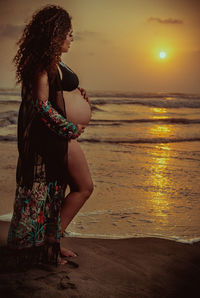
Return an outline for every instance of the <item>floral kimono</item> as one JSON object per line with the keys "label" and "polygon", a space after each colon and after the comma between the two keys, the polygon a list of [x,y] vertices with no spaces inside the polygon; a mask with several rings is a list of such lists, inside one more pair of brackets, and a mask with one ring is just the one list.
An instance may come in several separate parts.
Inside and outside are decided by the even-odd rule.
{"label": "floral kimono", "polygon": [[26,86],[22,85],[22,89],[21,94],[22,100],[19,111],[18,120],[18,150],[19,154],[16,173],[16,189],[13,214],[8,232],[7,245],[10,251],[15,255],[18,264],[28,263],[37,264],[41,262],[57,264],[58,253],[60,255],[60,238],[62,237],[60,219],[60,210],[65,197],[65,192],[68,182],[67,164],[68,144],[68,138],[77,138],[77,126],[67,121],[64,101],[63,97],[59,73],[58,70],[53,83],[49,83],[49,98],[45,102],[38,99],[33,99],[31,85]]}

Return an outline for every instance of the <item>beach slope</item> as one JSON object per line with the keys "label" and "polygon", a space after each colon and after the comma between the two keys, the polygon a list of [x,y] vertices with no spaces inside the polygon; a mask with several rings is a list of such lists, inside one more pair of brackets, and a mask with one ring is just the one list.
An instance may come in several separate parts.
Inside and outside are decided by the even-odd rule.
{"label": "beach slope", "polygon": [[[195,297],[199,291],[200,277],[200,243],[190,244],[179,243],[174,241],[156,238],[133,238],[116,240],[110,239],[74,238],[71,237],[67,238],[63,238],[61,242],[62,246],[69,248],[78,253],[78,257],[68,258],[71,263],[55,267],[51,265],[45,265],[38,268],[30,269],[24,272],[5,272],[1,267],[0,280],[0,289],[1,297],[46,297],[46,296],[54,298],[59,297],[81,297],[85,298],[90,297],[150,297]],[[0,235],[1,245],[5,244],[9,223],[0,221]]]}

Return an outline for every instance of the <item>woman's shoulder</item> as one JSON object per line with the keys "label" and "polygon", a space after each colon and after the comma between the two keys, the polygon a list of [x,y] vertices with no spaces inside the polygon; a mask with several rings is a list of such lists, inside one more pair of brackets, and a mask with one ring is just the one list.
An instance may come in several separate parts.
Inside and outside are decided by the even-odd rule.
{"label": "woman's shoulder", "polygon": [[36,67],[34,73],[34,78],[37,79],[41,79],[43,80],[48,78],[48,74],[47,70],[43,69],[39,68],[41,67]]}
{"label": "woman's shoulder", "polygon": [[37,88],[36,89],[40,88],[45,89],[49,89],[50,92],[50,89],[54,88],[56,89],[59,84],[59,75],[58,71],[52,76],[50,76],[49,72],[45,69],[37,68],[35,71],[33,81],[33,88]]}

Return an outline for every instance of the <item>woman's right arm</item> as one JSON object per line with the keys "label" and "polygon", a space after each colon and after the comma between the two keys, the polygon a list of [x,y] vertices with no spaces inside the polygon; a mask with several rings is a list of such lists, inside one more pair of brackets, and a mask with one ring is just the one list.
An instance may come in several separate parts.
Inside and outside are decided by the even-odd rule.
{"label": "woman's right arm", "polygon": [[38,72],[35,77],[33,88],[33,105],[36,111],[40,114],[41,118],[42,121],[52,130],[57,134],[61,136],[65,137],[69,139],[73,139],[77,138],[80,134],[83,128],[71,122],[68,122],[67,119],[60,114],[53,108],[51,104],[48,100],[49,96],[49,87],[48,76],[46,72],[45,71],[43,72]]}

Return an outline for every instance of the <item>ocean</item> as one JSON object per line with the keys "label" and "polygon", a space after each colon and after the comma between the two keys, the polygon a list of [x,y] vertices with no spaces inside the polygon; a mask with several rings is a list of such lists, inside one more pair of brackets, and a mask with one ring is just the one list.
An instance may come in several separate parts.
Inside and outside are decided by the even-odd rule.
{"label": "ocean", "polygon": [[[200,95],[192,94],[159,92],[155,93],[149,93],[93,91],[88,93],[92,107],[92,118],[84,133],[78,139],[87,159],[94,184],[94,190],[91,196],[67,228],[66,236],[107,238],[156,237],[176,240],[182,242],[192,242],[200,240]],[[17,118],[20,101],[20,90],[10,90],[0,89],[0,142],[17,142]]]}

